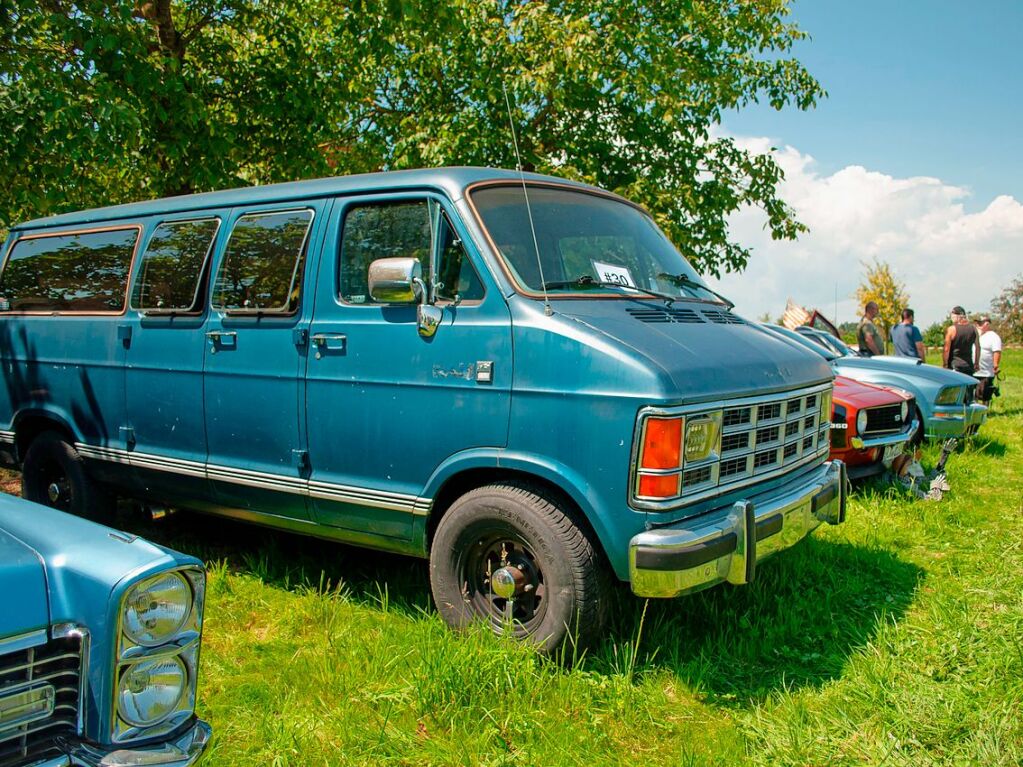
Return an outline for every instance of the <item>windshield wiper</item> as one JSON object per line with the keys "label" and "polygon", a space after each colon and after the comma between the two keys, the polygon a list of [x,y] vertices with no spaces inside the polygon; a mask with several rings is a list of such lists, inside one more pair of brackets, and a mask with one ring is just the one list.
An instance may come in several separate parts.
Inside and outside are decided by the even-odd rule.
{"label": "windshield wiper", "polygon": [[607,287],[637,291],[666,301],[667,305],[671,306],[677,297],[657,291],[633,285],[627,285],[616,282],[596,280],[591,275],[583,275],[574,280],[548,281],[543,284],[544,289],[601,287]]}
{"label": "windshield wiper", "polygon": [[702,290],[710,293],[722,301],[730,309],[734,308],[735,304],[723,295],[701,283],[694,280],[684,273],[674,275],[666,273],[658,274],[658,279],[664,279],[672,282],[680,287]]}

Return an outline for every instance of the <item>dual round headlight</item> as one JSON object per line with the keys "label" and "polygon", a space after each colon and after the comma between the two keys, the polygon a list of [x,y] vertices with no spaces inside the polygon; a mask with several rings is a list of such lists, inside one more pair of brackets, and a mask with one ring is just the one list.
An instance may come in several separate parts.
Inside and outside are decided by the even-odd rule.
{"label": "dual round headlight", "polygon": [[122,619],[123,630],[128,639],[139,645],[148,647],[162,644],[173,638],[182,628],[190,616],[193,603],[192,589],[186,579],[177,572],[163,574],[141,582],[132,588],[125,599]]}
{"label": "dual round headlight", "polygon": [[188,672],[182,660],[177,655],[138,662],[128,667],[121,674],[118,692],[118,710],[122,719],[129,724],[138,727],[147,727],[158,723],[177,710],[181,701],[189,686]]}
{"label": "dual round headlight", "polygon": [[857,435],[862,435],[866,430],[868,418],[867,410],[860,410],[857,415],[856,422]]}

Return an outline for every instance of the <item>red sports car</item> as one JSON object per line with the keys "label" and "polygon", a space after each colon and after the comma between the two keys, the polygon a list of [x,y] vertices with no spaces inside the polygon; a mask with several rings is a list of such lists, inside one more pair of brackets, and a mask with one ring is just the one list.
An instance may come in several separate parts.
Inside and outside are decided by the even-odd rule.
{"label": "red sports car", "polygon": [[892,460],[902,453],[915,436],[919,425],[915,417],[914,397],[902,390],[863,382],[839,375],[835,377],[832,405],[831,444],[830,457],[846,462],[850,478],[856,479],[882,473]]}

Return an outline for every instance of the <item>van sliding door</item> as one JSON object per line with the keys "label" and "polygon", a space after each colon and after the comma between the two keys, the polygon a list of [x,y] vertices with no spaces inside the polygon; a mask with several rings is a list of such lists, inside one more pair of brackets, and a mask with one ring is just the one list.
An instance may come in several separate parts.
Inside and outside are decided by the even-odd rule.
{"label": "van sliding door", "polygon": [[203,397],[203,347],[210,263],[216,242],[223,242],[224,222],[230,210],[210,210],[155,219],[138,264],[131,294],[126,372],[126,404],[131,443],[130,460],[142,494],[152,501],[202,508],[211,491],[204,475],[207,449]]}

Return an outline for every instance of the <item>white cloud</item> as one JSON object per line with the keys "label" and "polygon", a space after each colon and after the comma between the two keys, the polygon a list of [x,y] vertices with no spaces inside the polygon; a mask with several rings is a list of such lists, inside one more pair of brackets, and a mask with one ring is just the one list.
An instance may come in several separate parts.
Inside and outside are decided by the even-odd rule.
{"label": "white cloud", "polygon": [[[774,152],[786,175],[779,192],[811,230],[796,242],[772,240],[759,210],[743,210],[732,218],[732,236],[754,252],[745,272],[711,280],[712,285],[735,301],[739,312],[750,318],[766,312],[779,317],[789,296],[805,306],[820,308],[829,318],[834,316],[837,287],[838,321],[855,320],[859,314],[854,295],[863,273],[863,264],[876,258],[887,262],[905,284],[920,327],[945,318],[952,305],[960,304],[972,312],[985,311],[1004,285],[1023,270],[1023,204],[1009,196],[999,196],[980,212],[967,213],[962,204],[970,192],[932,177],[897,178],[853,164],[830,175],[820,175],[813,158],[789,146]],[[772,151],[769,138],[744,138],[736,140],[744,147],[761,152]]]}

